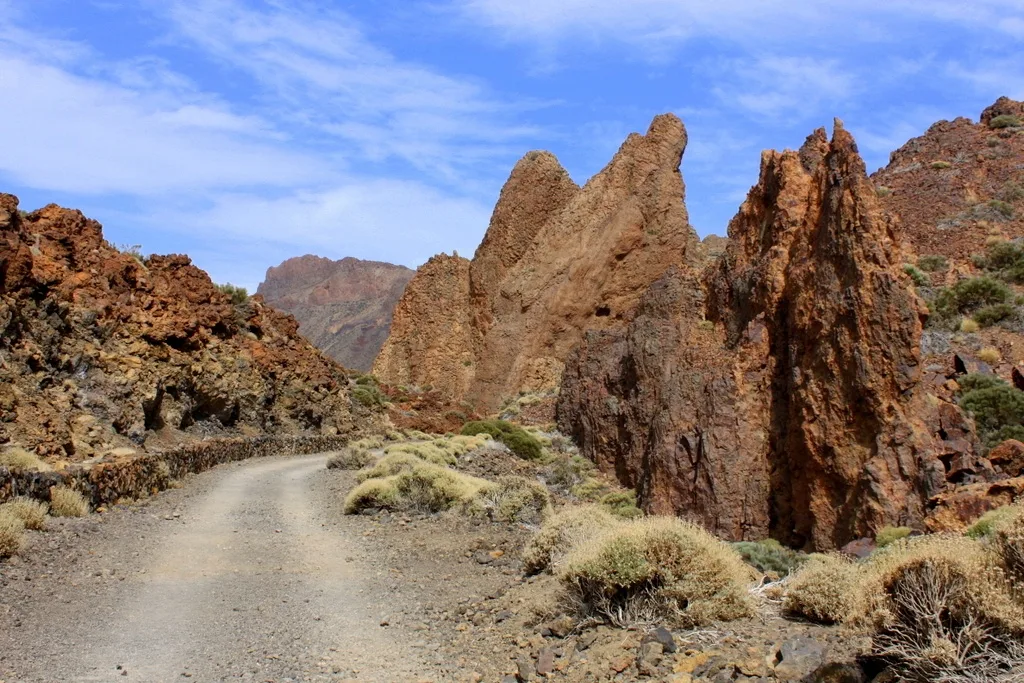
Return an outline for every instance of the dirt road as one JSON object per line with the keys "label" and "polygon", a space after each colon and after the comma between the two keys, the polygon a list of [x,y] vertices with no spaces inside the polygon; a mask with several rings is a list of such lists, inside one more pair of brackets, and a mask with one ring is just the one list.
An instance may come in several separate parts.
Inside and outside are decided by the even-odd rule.
{"label": "dirt road", "polygon": [[381,627],[382,618],[394,612],[393,596],[374,578],[376,567],[357,528],[338,523],[338,505],[325,477],[324,456],[258,459],[192,477],[184,489],[169,491],[140,506],[122,506],[84,520],[58,520],[52,533],[36,534],[25,559],[0,568],[0,681],[240,681],[399,681],[444,680],[423,656],[422,646],[399,626]]}

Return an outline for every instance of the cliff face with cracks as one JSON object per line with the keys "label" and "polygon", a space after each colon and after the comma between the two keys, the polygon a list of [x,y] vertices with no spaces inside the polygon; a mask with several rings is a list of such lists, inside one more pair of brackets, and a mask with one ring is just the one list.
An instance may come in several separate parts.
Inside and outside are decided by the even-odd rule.
{"label": "cliff face with cracks", "polygon": [[956,407],[925,392],[920,385],[919,341],[924,310],[901,268],[903,257],[892,222],[881,209],[851,136],[838,124],[831,142],[818,130],[799,152],[764,153],[760,178],[729,227],[730,242],[724,255],[700,273],[680,263],[646,292],[630,324],[622,331],[588,333],[566,368],[557,410],[560,429],[576,437],[586,455],[636,489],[647,511],[695,517],[721,535],[732,539],[775,537],[792,545],[828,549],[892,524],[923,527],[926,500],[953,485],[980,477],[991,467],[973,456],[977,444],[971,426]]}
{"label": "cliff face with cracks", "polygon": [[248,436],[271,434],[343,434],[374,418],[361,406],[350,401],[347,374],[297,334],[296,320],[265,305],[258,295],[236,306],[185,256],[153,256],[145,260],[117,250],[103,239],[101,226],[78,212],[51,205],[26,215],[19,212],[16,197],[0,194],[0,446],[22,446],[54,460],[81,461],[119,449],[163,448],[209,435]]}
{"label": "cliff face with cracks", "polygon": [[[683,186],[679,165],[686,142],[685,128],[676,116],[657,116],[646,135],[630,135],[609,165],[580,189],[550,153],[530,152],[514,169],[501,194],[486,235],[471,262],[463,269],[426,264],[413,278],[396,310],[392,331],[373,367],[374,373],[387,383],[444,386],[452,400],[467,399],[483,411],[495,410],[504,398],[522,391],[557,387],[565,360],[586,329],[620,329],[644,290],[674,263],[684,260],[698,245],[683,204]],[[416,336],[428,337],[428,330],[438,334],[425,357]],[[430,294],[442,291],[451,293],[446,300]]]}

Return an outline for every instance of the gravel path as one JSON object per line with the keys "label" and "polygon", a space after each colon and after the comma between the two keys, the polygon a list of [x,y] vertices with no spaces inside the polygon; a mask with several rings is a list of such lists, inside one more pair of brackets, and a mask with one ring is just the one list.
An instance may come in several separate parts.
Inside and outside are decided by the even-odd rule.
{"label": "gravel path", "polygon": [[185,488],[166,492],[141,505],[125,506],[82,520],[54,520],[55,531],[35,535],[25,559],[0,567],[0,683],[19,681],[340,681],[411,681],[439,679],[400,628],[381,628],[381,615],[394,608],[385,588],[375,579],[374,559],[355,521],[346,526],[324,476],[325,456],[260,459],[219,468],[190,479]]}

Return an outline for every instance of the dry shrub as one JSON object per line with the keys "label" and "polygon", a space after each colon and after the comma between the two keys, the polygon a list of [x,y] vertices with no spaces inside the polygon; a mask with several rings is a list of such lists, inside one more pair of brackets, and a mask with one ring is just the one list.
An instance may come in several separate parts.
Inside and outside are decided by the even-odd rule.
{"label": "dry shrub", "polygon": [[49,507],[46,503],[22,496],[20,496],[0,505],[0,514],[9,514],[21,520],[27,530],[45,530],[46,526],[47,514]]}
{"label": "dry shrub", "polygon": [[5,467],[13,471],[51,471],[52,467],[38,456],[36,454],[21,448],[11,448],[0,453],[0,466]]}
{"label": "dry shrub", "polygon": [[979,542],[959,536],[935,535],[900,541],[876,553],[866,566],[863,584],[853,614],[856,619],[871,628],[874,654],[894,663],[907,681],[1019,681],[1024,674],[1024,648],[1020,640],[1024,633],[1024,610],[1012,600],[1009,585],[994,555]]}
{"label": "dry shrub", "polygon": [[349,448],[364,450],[380,449],[384,444],[382,439],[378,437],[366,437],[355,442],[349,445]]}
{"label": "dry shrub", "polygon": [[56,517],[82,517],[89,513],[89,504],[81,493],[65,486],[50,487],[50,513]]}
{"label": "dry shrub", "polygon": [[457,461],[455,455],[447,450],[432,443],[420,443],[412,444],[406,443],[387,447],[384,452],[388,455],[406,454],[414,456],[419,459],[428,462],[439,465],[454,465]]}
{"label": "dry shrub", "polygon": [[540,483],[518,476],[503,476],[498,479],[496,484],[481,489],[478,493],[466,506],[465,512],[473,516],[487,516],[491,521],[539,525],[551,512],[551,498],[546,488]]}
{"label": "dry shrub", "polygon": [[787,582],[783,605],[786,612],[819,623],[831,624],[844,622],[853,609],[860,579],[857,565],[841,555],[824,555],[812,555]]}
{"label": "dry shrub", "polygon": [[385,455],[374,463],[357,473],[357,479],[361,482],[377,478],[389,477],[411,469],[425,462],[419,456],[406,452],[399,452]]}
{"label": "dry shrub", "polygon": [[980,324],[974,320],[970,318],[964,317],[960,324],[960,331],[966,333],[974,333],[978,332],[980,328]]}
{"label": "dry shrub", "polygon": [[393,475],[382,478],[371,478],[358,485],[346,498],[344,507],[346,514],[355,514],[367,508],[384,508],[394,510],[415,510],[429,512],[438,512],[468,502],[483,489],[492,486],[490,482],[456,472],[447,468],[420,461],[410,468]]}
{"label": "dry shrub", "polygon": [[1001,352],[997,348],[989,346],[991,347],[984,347],[977,352],[978,359],[990,365],[993,365],[997,363],[1001,360]]}
{"label": "dry shrub", "polygon": [[1005,511],[993,525],[991,538],[993,546],[1007,575],[1012,583],[1017,598],[1024,603],[1024,503],[1005,507]]}
{"label": "dry shrub", "polygon": [[966,536],[977,539],[989,538],[994,534],[996,527],[1015,513],[1015,506],[1007,505],[988,511],[974,522],[965,532]]}
{"label": "dry shrub", "polygon": [[368,466],[376,462],[377,458],[366,450],[349,447],[331,455],[328,459],[326,465],[328,469],[357,470]]}
{"label": "dry shrub", "polygon": [[897,541],[908,537],[913,533],[913,529],[906,527],[898,527],[886,526],[877,533],[875,539],[876,546],[880,548],[888,546]]}
{"label": "dry shrub", "polygon": [[24,541],[24,532],[25,526],[22,520],[17,516],[8,510],[0,509],[0,558],[5,558],[10,557],[20,552],[23,547]]}
{"label": "dry shrub", "polygon": [[566,558],[558,573],[571,603],[583,618],[597,618],[621,626],[664,621],[682,627],[694,626],[717,620],[732,620],[753,615],[753,602],[749,590],[755,576],[736,551],[697,525],[676,518],[650,517],[621,524],[577,546]]}
{"label": "dry shrub", "polygon": [[556,566],[575,546],[607,530],[616,526],[620,523],[605,507],[598,505],[576,505],[564,507],[545,522],[540,530],[529,542],[523,551],[523,562],[526,573],[535,574]]}

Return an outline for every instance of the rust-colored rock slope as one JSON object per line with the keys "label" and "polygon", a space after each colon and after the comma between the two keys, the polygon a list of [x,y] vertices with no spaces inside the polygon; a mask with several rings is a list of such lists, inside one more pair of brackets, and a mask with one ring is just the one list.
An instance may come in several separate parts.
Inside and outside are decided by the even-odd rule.
{"label": "rust-colored rock slope", "polygon": [[330,435],[349,432],[361,407],[351,405],[345,371],[298,335],[296,320],[265,305],[258,295],[236,306],[185,256],[153,256],[144,260],[117,250],[103,239],[100,224],[75,211],[52,205],[26,215],[18,211],[18,198],[0,193],[0,447],[21,446],[53,459],[80,461],[120,448],[165,447],[211,434],[236,435],[307,433]]}
{"label": "rust-colored rock slope", "polygon": [[937,122],[922,136],[913,139],[891,154],[890,164],[872,176],[883,206],[900,217],[905,236],[918,255],[943,255],[955,263],[969,261],[971,255],[984,252],[986,239],[993,235],[1009,238],[1024,237],[1024,211],[1013,211],[1013,204],[1019,204],[1024,195],[1024,127],[997,127],[1010,116],[1024,122],[1024,103],[1003,97],[983,112],[978,124],[966,118]]}
{"label": "rust-colored rock slope", "polygon": [[288,259],[278,266],[269,268],[257,291],[269,305],[294,316],[299,324],[299,332],[328,355],[346,367],[367,372],[389,333],[393,310],[414,272],[406,267],[387,263],[345,258],[337,261],[310,255]]}
{"label": "rust-colored rock slope", "polygon": [[589,332],[567,365],[557,408],[560,427],[579,441],[584,453],[639,491],[641,503],[649,511],[694,517],[724,537],[735,539],[777,538],[792,545],[828,550],[889,525],[923,526],[928,499],[956,485],[984,478],[992,466],[978,457],[973,427],[956,406],[924,384],[919,349],[925,308],[902,269],[905,257],[892,219],[881,206],[851,137],[838,122],[831,142],[822,129],[810,136],[801,151],[765,152],[759,180],[729,226],[729,243],[724,255],[700,273],[682,263],[652,285],[625,330]]}
{"label": "rust-colored rock slope", "polygon": [[645,289],[698,245],[683,203],[684,187],[678,167],[686,144],[686,129],[675,115],[657,116],[646,135],[631,134],[609,164],[580,189],[551,154],[531,151],[516,166],[503,189],[485,238],[471,261],[439,256],[418,270],[397,307],[391,333],[373,366],[374,373],[387,383],[442,386],[453,401],[464,399],[486,412],[517,392],[552,388],[558,385],[566,358],[587,329],[621,329]]}

